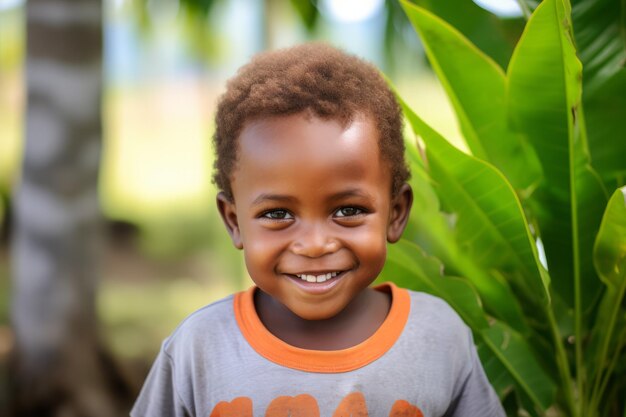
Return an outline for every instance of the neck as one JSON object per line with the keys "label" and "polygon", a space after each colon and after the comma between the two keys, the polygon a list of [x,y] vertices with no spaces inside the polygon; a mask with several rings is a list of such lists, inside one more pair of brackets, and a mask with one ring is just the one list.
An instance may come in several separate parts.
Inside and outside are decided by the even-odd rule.
{"label": "neck", "polygon": [[255,308],[261,321],[268,330],[277,337],[290,345],[304,349],[319,350],[336,350],[345,349],[356,345],[364,341],[376,332],[388,314],[391,302],[390,296],[382,292],[367,288],[356,297],[338,314],[330,318],[322,320],[306,320],[299,317],[283,305],[259,289],[255,296]]}

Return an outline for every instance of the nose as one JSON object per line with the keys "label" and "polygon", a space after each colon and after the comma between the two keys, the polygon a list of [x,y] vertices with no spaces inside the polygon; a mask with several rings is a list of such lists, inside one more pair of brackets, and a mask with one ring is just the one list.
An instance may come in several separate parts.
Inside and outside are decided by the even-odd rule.
{"label": "nose", "polygon": [[293,242],[291,246],[291,249],[294,254],[311,258],[315,258],[336,252],[340,247],[338,240],[332,236],[324,225],[318,224],[314,224],[307,227],[301,228],[297,237]]}

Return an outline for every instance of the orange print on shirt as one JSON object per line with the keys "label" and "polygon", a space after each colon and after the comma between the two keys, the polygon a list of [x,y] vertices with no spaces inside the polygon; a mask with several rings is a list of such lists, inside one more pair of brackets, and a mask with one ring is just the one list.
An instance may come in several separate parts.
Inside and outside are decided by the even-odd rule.
{"label": "orange print on shirt", "polygon": [[335,411],[332,417],[367,417],[369,416],[366,404],[365,399],[362,393],[358,392],[354,392],[346,396],[341,402]]}
{"label": "orange print on shirt", "polygon": [[[313,396],[306,394],[302,394],[294,397],[282,396],[275,398],[266,409],[265,417],[320,417],[319,405]],[[251,399],[247,397],[239,397],[230,402],[222,401],[217,404],[209,417],[253,417],[253,404]],[[359,392],[353,392],[344,397],[335,410],[332,417],[369,417],[365,396]],[[398,400],[393,405],[389,413],[389,417],[424,417],[420,409],[404,400]]]}
{"label": "orange print on shirt", "polygon": [[394,403],[388,417],[423,417],[423,414],[419,408],[403,400],[399,400]]}
{"label": "orange print on shirt", "polygon": [[221,401],[217,404],[210,415],[210,417],[253,417],[252,404],[253,404],[251,399],[247,397],[239,397],[230,402]]}
{"label": "orange print on shirt", "polygon": [[295,397],[284,396],[278,397],[271,402],[266,411],[265,417],[320,417],[319,407],[316,400],[311,396],[307,394],[303,394]]}

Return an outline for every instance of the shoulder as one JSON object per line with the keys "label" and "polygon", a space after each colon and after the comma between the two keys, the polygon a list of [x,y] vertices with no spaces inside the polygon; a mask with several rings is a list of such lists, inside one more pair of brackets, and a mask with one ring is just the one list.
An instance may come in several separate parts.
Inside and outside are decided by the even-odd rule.
{"label": "shoulder", "polygon": [[411,302],[411,315],[419,317],[422,320],[431,320],[439,323],[443,323],[454,326],[465,326],[461,318],[451,306],[444,300],[436,296],[422,292],[406,290],[409,294]]}
{"label": "shoulder", "polygon": [[445,301],[438,297],[422,292],[407,290],[411,301],[409,319],[405,330],[409,332],[416,332],[429,339],[445,345],[456,346],[456,349],[462,348],[466,349],[473,345],[471,334],[468,327],[454,309]]}

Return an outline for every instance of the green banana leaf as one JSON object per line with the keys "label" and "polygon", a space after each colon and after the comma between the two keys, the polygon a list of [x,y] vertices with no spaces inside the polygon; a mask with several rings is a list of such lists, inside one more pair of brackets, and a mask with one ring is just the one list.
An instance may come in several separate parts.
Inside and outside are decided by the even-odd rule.
{"label": "green banana leaf", "polygon": [[[626,57],[626,2],[618,0],[571,0],[571,13],[577,50],[584,67],[584,88],[587,95],[592,96],[607,81],[623,70]],[[533,10],[537,7],[537,0],[520,0],[525,6]]]}
{"label": "green banana leaf", "polygon": [[[626,140],[620,140],[626,128],[626,12],[626,0],[572,0],[572,19],[577,51],[583,65],[583,101],[586,113],[589,148],[592,159],[592,164],[602,178],[613,187],[626,184]],[[496,52],[502,48],[494,48],[489,39],[505,39],[509,45],[514,45],[521,34],[521,30],[501,30],[511,28],[509,19],[499,19],[475,5],[472,1],[457,0],[453,1],[413,0],[418,5],[427,9],[455,27],[474,44],[497,61],[505,69],[511,55],[510,51],[505,54]],[[517,0],[523,10],[535,10],[540,1],[534,0]]]}
{"label": "green banana leaf", "polygon": [[[476,343],[476,348],[484,370],[492,386],[501,400],[508,394],[515,382],[510,374],[496,356],[494,356],[489,347],[481,340],[479,339],[475,341]],[[515,407],[515,412],[517,412],[517,407]]]}
{"label": "green banana leaf", "polygon": [[521,34],[524,24],[524,18],[506,19],[501,19],[480,7],[472,1],[464,0],[412,0],[413,3],[440,17],[458,30],[474,44],[496,61],[501,68],[505,68],[509,61],[515,44]]}
{"label": "green banana leaf", "polygon": [[521,135],[509,129],[505,105],[506,100],[505,75],[500,67],[472,44],[460,33],[450,25],[428,11],[405,1],[401,3],[414,27],[419,34],[430,61],[445,89],[458,117],[461,129],[468,145],[474,155],[491,163],[500,169],[516,189],[526,189],[538,183],[541,175],[541,170],[537,157]]}
{"label": "green banana leaf", "polygon": [[508,106],[513,124],[534,147],[543,169],[544,181],[533,196],[536,204],[534,208],[545,250],[552,283],[557,293],[571,307],[575,307],[578,314],[593,306],[599,296],[600,286],[591,261],[593,242],[607,198],[601,181],[590,165],[581,99],[581,85],[582,69],[573,45],[569,4],[562,0],[544,0],[533,13],[515,50],[508,71]]}
{"label": "green banana leaf", "polygon": [[434,258],[428,258],[419,247],[401,238],[395,245],[390,245],[388,260],[381,274],[382,279],[391,280],[406,288],[426,292],[444,299],[452,306],[471,329],[491,356],[491,360],[499,361],[498,371],[505,368],[511,379],[500,374],[496,375],[492,383],[502,384],[512,381],[524,391],[538,407],[546,408],[554,401],[555,387],[554,383],[541,367],[524,338],[503,323],[496,321],[489,325],[481,306],[476,292],[464,279],[442,276],[442,265]]}
{"label": "green banana leaf", "polygon": [[437,257],[447,263],[448,259],[443,257],[449,246],[454,244],[452,228],[440,211],[440,204],[423,162],[414,143],[407,140],[405,142],[407,160],[412,177],[408,181],[413,191],[413,207],[418,208],[411,211],[408,224],[402,236],[419,245],[429,254]]}
{"label": "green banana leaf", "polygon": [[428,257],[421,248],[406,239],[402,239],[398,242],[388,247],[388,256],[389,266],[386,265],[381,275],[381,280],[390,280],[402,287],[435,295],[446,300],[463,318],[466,323],[473,329],[482,329],[488,327],[488,323],[480,305],[478,294],[470,284],[460,278],[442,277],[442,266],[436,258]]}
{"label": "green banana leaf", "polygon": [[[415,132],[424,140],[432,178],[436,181],[439,188],[438,194],[447,208],[457,216],[456,233],[460,247],[484,269],[498,269],[508,278],[512,278],[511,285],[519,294],[523,294],[529,305],[544,311],[549,301],[549,277],[545,274],[539,262],[537,250],[529,230],[520,204],[514,192],[503,176],[492,166],[460,151],[451,145],[421,119],[400,99],[400,103]],[[499,303],[508,303],[508,299],[501,299]]]}
{"label": "green banana leaf", "polygon": [[620,264],[626,259],[626,187],[623,187],[615,191],[608,204],[596,240],[594,250],[594,263],[601,279],[610,288],[617,289],[624,286],[626,282],[626,270],[620,268]]}
{"label": "green banana leaf", "polygon": [[[572,5],[572,18],[577,52],[583,64],[583,101],[585,108],[590,151],[593,166],[604,179],[610,181],[617,179],[617,187],[626,183],[626,141],[622,138],[626,127],[626,71],[624,67],[626,62],[626,2],[618,0],[573,0]],[[611,182],[612,189],[616,182]]]}
{"label": "green banana leaf", "polygon": [[517,387],[521,389],[520,395],[533,404],[524,404],[524,408],[531,413],[547,409],[554,402],[556,390],[554,383],[540,367],[537,361],[530,361],[529,357],[534,357],[528,344],[527,340],[504,324],[496,321],[492,326],[480,332],[480,336],[487,346],[493,346],[493,350],[511,374]]}
{"label": "green banana leaf", "polygon": [[[403,235],[407,239],[417,244],[430,255],[436,257],[442,261],[446,267],[446,273],[465,277],[476,287],[488,313],[506,322],[521,334],[528,335],[529,329],[519,303],[508,283],[501,275],[492,273],[481,268],[472,256],[468,254],[457,244],[452,226],[444,213],[440,212],[440,203],[415,145],[416,141],[407,145],[407,154],[412,176],[409,182],[413,190],[414,198],[413,206],[419,209],[412,210],[408,226]],[[505,304],[502,300],[509,300]]]}
{"label": "green banana leaf", "polygon": [[[626,128],[626,71],[624,67],[626,60],[626,2],[618,0],[572,0],[572,18],[577,52],[583,64],[583,99],[586,115],[589,149],[592,159],[592,165],[599,175],[613,187],[626,184],[626,140],[620,140]],[[514,46],[521,34],[523,26],[519,20],[500,19],[479,7],[472,1],[460,0],[443,1],[431,0],[412,0],[415,4],[438,16],[459,31],[481,50],[497,62],[501,68],[506,68]],[[521,187],[507,172],[515,168],[489,160],[507,176],[516,189]],[[520,1],[524,9],[534,10],[539,2],[535,0]],[[474,72],[474,65],[464,65],[463,72]],[[478,89],[483,85],[475,83],[473,88]],[[474,156],[481,156],[474,148]],[[529,172],[537,172],[535,166]],[[521,160],[515,157],[512,161]]]}
{"label": "green banana leaf", "polygon": [[589,96],[593,96],[598,88],[617,73],[623,70],[626,57],[626,42],[624,10],[626,3],[615,0],[573,0],[572,5],[572,18],[577,49],[584,68],[584,87]]}
{"label": "green banana leaf", "polygon": [[623,69],[605,82],[601,87],[597,88],[592,97],[583,90],[583,97],[592,165],[605,182],[610,185],[610,189],[626,184],[626,140],[624,136],[626,129],[626,70]]}
{"label": "green banana leaf", "polygon": [[[626,127],[625,0],[573,0],[573,13],[568,0],[544,0],[533,12],[514,52],[505,77],[496,65],[451,27],[426,10],[401,0],[402,6],[420,34],[428,55],[451,99],[473,157],[457,151],[402,103],[407,119],[426,145],[427,164],[421,164],[420,180],[414,187],[435,187],[439,200],[428,190],[429,213],[427,219],[411,218],[412,240],[421,233],[428,251],[446,264],[446,273],[466,277],[485,304],[483,312],[497,318],[495,328],[502,325],[521,338],[545,371],[560,375],[558,406],[568,415],[612,415],[622,409],[619,390],[624,387],[626,334],[626,276],[626,187],[616,192],[604,212],[608,197],[605,187],[612,189],[626,183],[626,141],[622,137]],[[532,415],[544,415],[547,403],[538,402],[497,357],[497,352],[488,346],[489,338],[474,329],[481,359],[494,386],[512,411],[521,406]],[[538,187],[523,190],[502,151],[500,161],[487,151],[490,140],[498,144],[496,135],[484,134],[501,119],[504,132],[519,134],[532,149],[540,167]],[[493,295],[499,275],[510,286],[523,309],[522,323],[533,328],[527,335],[512,324],[518,318],[492,306],[507,297]],[[534,239],[542,239],[550,274],[540,265]],[[481,92],[498,101],[504,96],[502,111],[491,111]],[[441,16],[449,5],[415,0]],[[517,197],[500,170],[524,199],[524,213]],[[538,321],[547,317],[550,338]],[[563,344],[564,335],[571,336],[575,349]],[[507,388],[515,384],[515,395],[506,395]],[[510,151],[507,159],[516,160],[520,155]],[[445,212],[436,217],[440,200]],[[532,223],[533,237],[530,232],[526,215]],[[490,252],[497,252],[500,259],[493,259]],[[427,225],[436,218],[437,228]],[[460,300],[449,302],[457,309]],[[576,51],[585,65],[584,72]]]}
{"label": "green banana leaf", "polygon": [[[498,247],[501,241],[497,242],[493,245],[485,244],[485,240],[479,238],[474,241],[478,250],[473,252],[463,239],[458,239],[470,258],[481,259],[480,254],[482,250],[497,247],[494,253],[488,256],[491,260],[489,266],[481,265],[484,270],[496,269],[503,266],[495,264],[506,257],[507,251],[514,257],[518,255],[524,257],[524,242],[530,255],[530,260],[536,274],[534,278],[531,271],[528,277],[524,277],[515,283],[519,292],[526,291],[527,298],[532,299],[528,304],[533,304],[535,310],[545,310],[548,304],[547,277],[541,274],[536,256],[536,249],[526,225],[523,214],[513,191],[503,177],[498,174],[496,170],[487,164],[472,157],[464,154],[449,144],[415,115],[407,105],[399,98],[401,105],[406,115],[416,132],[420,134],[426,145],[426,150],[431,174],[434,180],[438,182],[440,196],[445,203],[447,195],[452,195],[457,191],[452,189],[464,188],[462,177],[468,177],[482,170],[476,165],[484,165],[497,180],[488,174],[476,174],[478,178],[486,177],[491,180],[469,188],[476,193],[476,200],[480,201],[485,192],[495,189],[494,200],[486,199],[492,202],[491,208],[497,207],[493,219],[483,211],[484,207],[476,209],[471,197],[456,198],[454,213],[458,215],[457,229],[473,224],[477,226],[474,230],[480,231],[482,227],[489,229],[498,229],[499,225],[504,225],[506,232],[511,237],[510,242],[517,250],[516,254],[511,254],[509,249]],[[553,383],[545,385],[537,384],[536,387],[542,387],[546,390],[541,394],[530,392],[525,378],[520,382],[521,375],[514,375],[516,367],[507,362],[505,375],[502,367],[497,365],[491,365],[487,367],[493,384],[499,384],[495,386],[499,392],[509,386],[512,380],[539,409],[547,407],[553,399],[554,388]],[[486,331],[479,335],[489,350],[497,356],[498,352],[492,352],[498,344],[497,340],[501,341],[505,339],[512,343],[511,352],[515,351],[517,355],[526,356],[519,351],[526,351],[526,355],[532,355],[527,339],[511,328],[498,321],[501,327],[497,331],[490,327],[492,333]],[[448,165],[452,170],[463,165],[462,161],[471,163],[452,175],[458,176],[451,180],[436,171],[434,165],[443,160],[447,161]],[[507,215],[500,217],[495,214],[502,207],[501,201],[507,201],[507,197],[513,201],[515,209],[504,209],[511,216],[500,224],[497,219],[503,220]],[[401,265],[410,265],[409,256],[401,257],[390,251],[390,262],[393,266],[398,258]],[[501,304],[514,303],[515,297],[511,296],[492,300]],[[533,370],[533,375],[546,375],[538,364]],[[530,289],[521,288],[530,282],[534,282],[539,287]],[[445,294],[438,293],[428,288],[417,288],[430,292],[448,299]],[[415,288],[415,284],[409,280],[400,284]],[[465,319],[475,330],[476,322]],[[483,359],[489,364],[493,359],[483,355]],[[524,269],[518,261],[513,269]],[[452,301],[451,304],[456,310],[460,303]],[[523,239],[517,239],[516,231],[522,233]],[[498,356],[497,361],[501,362],[503,358]],[[503,186],[499,193],[498,185]],[[497,339],[497,334],[504,339]],[[464,216],[468,211],[470,216]],[[495,257],[499,258],[494,264]],[[463,213],[458,213],[457,208]],[[509,242],[502,245],[508,246]],[[465,318],[466,314],[460,314]],[[446,185],[441,184],[446,181]]]}
{"label": "green banana leaf", "polygon": [[[573,15],[576,38],[584,68],[584,82],[583,101],[587,110],[587,118],[590,150],[594,167],[606,181],[616,181],[618,186],[626,184],[626,140],[623,140],[623,133],[626,129],[626,71],[624,67],[626,62],[626,2],[615,0],[603,0],[591,2],[587,0],[574,3]],[[576,13],[582,4],[589,5],[589,13]]]}
{"label": "green banana leaf", "polygon": [[626,291],[626,186],[615,191],[608,204],[597,236],[594,248],[594,263],[600,277],[606,286],[606,291],[601,302],[588,353],[591,358],[590,380],[594,385],[591,402],[596,405],[600,400],[603,382],[612,372],[610,358],[619,355],[620,344],[619,337],[619,329],[624,328],[625,316],[625,311],[622,305]]}

